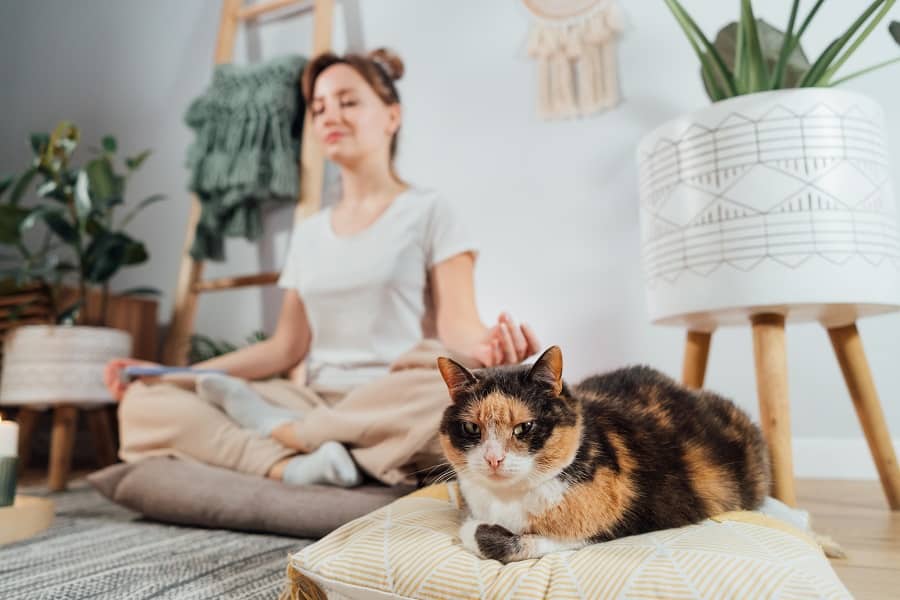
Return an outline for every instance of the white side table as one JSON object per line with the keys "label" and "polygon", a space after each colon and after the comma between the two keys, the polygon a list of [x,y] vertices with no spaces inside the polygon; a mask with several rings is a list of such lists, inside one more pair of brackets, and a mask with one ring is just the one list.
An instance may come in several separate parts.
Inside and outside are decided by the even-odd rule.
{"label": "white side table", "polygon": [[684,326],[688,330],[683,375],[686,386],[702,387],[712,332],[719,326],[751,324],[762,428],[770,449],[775,496],[790,504],[795,503],[785,345],[785,323],[815,320],[826,328],[878,470],[891,510],[900,510],[900,471],[856,325],[858,318],[900,310],[900,237],[886,154],[880,107],[863,95],[830,89],[807,88],[755,94],[726,100],[666,124],[643,139],[640,149],[642,247],[650,314],[655,323]]}

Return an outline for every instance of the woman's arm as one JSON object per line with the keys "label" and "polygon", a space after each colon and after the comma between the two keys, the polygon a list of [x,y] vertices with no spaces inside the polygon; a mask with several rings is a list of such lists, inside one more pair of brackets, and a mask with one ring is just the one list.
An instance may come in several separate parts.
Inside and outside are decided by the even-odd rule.
{"label": "woman's arm", "polygon": [[474,287],[474,256],[468,252],[458,254],[435,265],[431,270],[431,284],[436,307],[436,322],[438,335],[443,344],[452,351],[472,359],[484,366],[517,363],[539,350],[539,344],[533,332],[525,325],[517,326],[508,314],[501,315],[495,325],[489,328],[481,321],[476,307]]}
{"label": "woman's arm", "polygon": [[246,379],[260,379],[275,376],[295,366],[305,357],[309,349],[311,340],[311,332],[302,300],[296,290],[286,290],[283,296],[283,302],[275,333],[269,338],[233,352],[193,365],[194,367],[223,370],[234,376]]}
{"label": "woman's arm", "polygon": [[[275,333],[271,338],[236,351],[193,365],[194,367],[224,370],[234,376],[250,379],[266,378],[282,373],[299,363],[307,354],[311,340],[311,333],[303,303],[295,289],[284,292],[282,307]],[[126,358],[118,358],[108,362],[104,370],[104,382],[114,399],[121,400],[129,384],[120,377],[121,371],[129,365],[152,366],[156,363]],[[184,374],[165,375],[161,379],[171,381],[181,381],[186,378]]]}

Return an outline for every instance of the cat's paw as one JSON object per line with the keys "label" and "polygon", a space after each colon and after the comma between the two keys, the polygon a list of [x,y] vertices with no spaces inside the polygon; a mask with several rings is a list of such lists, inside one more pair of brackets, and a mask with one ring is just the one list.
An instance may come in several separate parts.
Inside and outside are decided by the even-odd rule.
{"label": "cat's paw", "polygon": [[476,539],[476,532],[479,527],[486,524],[484,523],[470,518],[461,525],[459,533],[460,540],[463,547],[477,556],[483,558]]}
{"label": "cat's paw", "polygon": [[506,562],[516,560],[522,550],[520,536],[499,525],[479,524],[476,529],[474,537],[481,555],[486,558]]}

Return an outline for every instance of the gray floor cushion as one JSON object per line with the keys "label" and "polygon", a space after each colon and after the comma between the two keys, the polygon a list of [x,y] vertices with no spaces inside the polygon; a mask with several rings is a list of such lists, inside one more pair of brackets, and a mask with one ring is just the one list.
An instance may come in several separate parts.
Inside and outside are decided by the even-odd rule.
{"label": "gray floor cushion", "polygon": [[412,490],[407,488],[366,485],[351,489],[315,485],[305,486],[290,486],[274,480],[239,473],[211,466],[167,458],[154,458],[135,463],[119,463],[90,475],[87,480],[105,496],[119,504],[153,519],[178,524],[272,533],[310,538],[321,537],[347,522],[381,507]]}

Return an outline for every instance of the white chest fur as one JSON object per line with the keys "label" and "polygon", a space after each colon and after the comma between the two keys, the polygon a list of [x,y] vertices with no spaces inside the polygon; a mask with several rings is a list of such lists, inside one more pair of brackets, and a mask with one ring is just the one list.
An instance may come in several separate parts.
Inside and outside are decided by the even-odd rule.
{"label": "white chest fur", "polygon": [[501,525],[513,533],[518,534],[524,533],[530,516],[540,514],[561,501],[569,485],[555,478],[545,482],[534,488],[523,490],[493,490],[472,482],[469,478],[460,476],[459,486],[473,519],[486,523]]}

